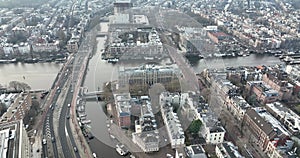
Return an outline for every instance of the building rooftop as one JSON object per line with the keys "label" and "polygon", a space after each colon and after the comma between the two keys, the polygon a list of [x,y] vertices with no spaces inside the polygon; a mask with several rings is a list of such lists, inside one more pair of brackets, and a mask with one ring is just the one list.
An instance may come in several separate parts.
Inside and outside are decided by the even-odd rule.
{"label": "building rooftop", "polygon": [[117,109],[118,115],[121,116],[126,116],[130,115],[130,110],[131,106],[130,101],[131,98],[129,93],[124,93],[122,94],[114,94],[115,102]]}
{"label": "building rooftop", "polygon": [[217,148],[218,146],[221,151],[224,157],[233,158],[243,158],[243,156],[238,152],[238,148],[235,146],[230,142],[225,142],[220,144],[219,145],[218,143]]}
{"label": "building rooftop", "polygon": [[117,0],[113,3],[132,3],[131,0]]}
{"label": "building rooftop", "polygon": [[16,94],[11,93],[9,94],[1,94],[0,97],[0,102],[5,104],[7,108],[8,107],[14,102],[14,101],[18,95]]}
{"label": "building rooftop", "polygon": [[204,149],[199,145],[195,145],[191,146],[191,147],[195,155],[196,154],[205,153]]}
{"label": "building rooftop", "polygon": [[274,102],[276,103],[266,104],[267,109],[270,110],[273,115],[279,116],[280,119],[284,119],[284,122],[288,122],[289,125],[292,125],[292,130],[299,131],[300,129],[300,116],[298,115],[290,109],[278,102]]}
{"label": "building rooftop", "polygon": [[214,126],[216,127],[211,127],[209,128],[210,132],[210,133],[214,133],[225,132],[225,129],[221,126]]}
{"label": "building rooftop", "polygon": [[205,153],[205,151],[201,145],[197,144],[196,145],[192,145],[185,147],[185,150],[188,157],[196,157],[205,158],[207,157]]}
{"label": "building rooftop", "polygon": [[224,33],[225,32],[218,31],[209,31],[210,33],[217,37],[219,37],[230,36]]}
{"label": "building rooftop", "polygon": [[235,96],[231,98],[233,99],[233,101],[242,109],[247,109],[247,108],[251,107],[247,102],[242,96]]}
{"label": "building rooftop", "polygon": [[133,133],[134,136],[139,138],[145,144],[149,144],[147,145],[154,144],[158,145],[159,141],[159,133],[157,129],[157,125],[154,114],[153,115],[150,99],[148,96],[141,96],[140,100],[141,106],[141,115],[139,116],[139,120],[136,120],[135,123],[135,127],[140,126],[141,130],[137,131],[134,132],[136,133]]}
{"label": "building rooftop", "polygon": [[162,103],[164,104],[160,106],[162,107],[161,112],[164,113],[165,118],[168,125],[167,125],[171,132],[172,138],[175,139],[185,138],[183,129],[176,113],[173,112],[173,108],[172,105],[167,103]]}
{"label": "building rooftop", "polygon": [[[29,106],[27,107],[32,106],[27,104],[29,103],[27,102],[26,98],[28,97],[28,94],[24,93],[20,93],[19,95],[15,94],[11,94],[8,96],[12,96],[10,98],[12,103],[8,108],[6,112],[2,115],[0,119],[2,121],[0,122],[5,122],[11,120],[15,117],[15,112],[17,112],[19,108],[21,108],[21,106],[23,103],[27,105],[26,106],[28,105]],[[20,110],[22,110],[23,113],[23,109]]]}
{"label": "building rooftop", "polygon": [[264,92],[264,96],[265,94],[266,96],[271,94],[271,95],[275,94],[273,95],[278,95],[278,91],[275,90],[270,87],[269,85],[262,81],[248,81],[249,84],[252,85],[256,86],[258,88],[263,92]]}
{"label": "building rooftop", "polygon": [[265,121],[267,121],[270,125],[271,123],[271,125],[275,132],[279,135],[283,134],[287,136],[290,136],[291,135],[289,131],[275,118],[269,113],[267,112],[265,108],[257,107],[253,109],[258,113],[258,115],[265,119]]}
{"label": "building rooftop", "polygon": [[271,124],[270,124],[266,121],[253,109],[248,109],[246,112],[247,115],[254,121],[256,125],[268,135],[272,137],[275,135],[275,131],[273,129]]}
{"label": "building rooftop", "polygon": [[[0,126],[0,150],[0,157],[3,158],[18,157],[19,154],[23,155],[20,153],[19,148],[21,147],[20,143],[22,143],[26,144],[28,142],[22,142],[23,140],[22,136],[23,132],[22,130],[23,122],[22,120],[17,120],[19,121],[15,121],[7,123],[2,123]],[[29,153],[29,151],[21,151],[24,152]]]}

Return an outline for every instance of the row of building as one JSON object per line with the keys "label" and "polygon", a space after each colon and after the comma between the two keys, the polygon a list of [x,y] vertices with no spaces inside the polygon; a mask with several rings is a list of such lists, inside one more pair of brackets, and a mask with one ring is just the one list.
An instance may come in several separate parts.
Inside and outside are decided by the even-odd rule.
{"label": "row of building", "polygon": [[246,67],[240,70],[236,69],[232,70],[218,70],[214,72],[211,71],[208,75],[207,71],[204,71],[205,77],[208,82],[214,87],[218,87],[219,91],[221,97],[225,98],[229,91],[235,92],[239,87],[234,86],[229,79],[235,80],[237,82],[245,84],[245,91],[247,91],[249,96],[254,96],[256,100],[261,104],[271,103],[278,101],[289,101],[293,98],[293,94],[297,94],[299,90],[298,91],[297,85],[288,78],[284,67],[278,66],[269,67],[265,66],[259,66],[255,67]]}
{"label": "row of building", "polygon": [[[248,97],[254,94],[256,100],[266,106],[264,107],[252,104],[251,106],[237,90],[238,88],[229,81],[228,78],[232,72],[232,70],[227,70],[211,71],[207,81],[215,88],[216,92],[221,97],[223,104],[222,105],[227,108],[238,121],[250,130],[253,136],[250,141],[258,145],[262,151],[266,153],[270,157],[283,157],[288,156],[295,142],[291,139],[293,135],[299,133],[299,116],[295,113],[277,101],[286,99],[285,96],[291,97],[293,89],[293,85],[287,83],[285,75],[275,74],[277,75],[273,80],[271,72],[267,71],[272,68],[273,72],[277,72],[275,67],[266,68],[266,73],[262,75],[262,71],[258,71],[257,68],[252,68],[255,70],[249,70],[251,73],[247,73],[246,77],[252,73],[258,75],[252,79],[261,79],[263,80],[246,81],[246,89],[250,90],[250,94],[247,94]],[[243,68],[243,72],[248,71]],[[245,78],[245,75],[239,77]],[[235,70],[234,75],[238,70]]]}
{"label": "row of building", "polygon": [[[212,111],[206,101],[197,94],[193,92],[186,93],[168,92],[167,91],[159,94],[159,111],[161,114],[163,123],[172,149],[184,148],[186,136],[185,135],[185,131],[191,122],[195,120],[200,120],[203,124],[199,133],[204,137],[204,144],[210,144],[217,145],[216,150],[225,157],[232,154],[237,153],[237,148],[232,145],[225,145],[231,142],[224,142],[226,130],[221,126],[217,117]],[[151,99],[147,96],[138,96],[132,97],[130,93],[116,93],[114,96],[114,103],[116,110],[116,122],[121,128],[130,129],[134,129],[132,136],[132,141],[136,144],[145,152],[151,152],[158,151],[160,147],[162,147],[165,142],[159,135],[155,118],[156,113],[153,113],[151,102]],[[120,68],[118,87],[120,89],[129,85],[133,85],[142,87],[146,85],[150,87],[156,84],[160,84],[164,86],[176,79],[180,76],[180,72],[169,66],[161,66],[145,65],[145,66],[133,68]],[[188,147],[186,150],[186,154],[197,155],[198,152],[194,153],[191,151],[199,147]],[[204,155],[206,154],[204,150],[201,150]]]}
{"label": "row of building", "polygon": [[18,120],[23,119],[30,109],[32,104],[32,100],[31,95],[30,93],[25,93],[23,92],[19,94],[4,94],[0,95],[0,99],[1,103],[5,104],[7,110],[5,113],[1,114],[0,123],[2,123],[14,121]]}
{"label": "row of building", "polygon": [[[271,4],[276,2],[273,2],[267,5],[269,7],[263,7],[259,9],[248,11],[243,10],[238,2],[233,2],[232,4],[228,5],[226,11],[222,8],[220,3],[215,5],[220,7],[212,7],[212,4],[204,5],[196,5],[192,6],[192,12],[199,15],[204,18],[212,20],[219,26],[225,28],[227,32],[229,32],[242,41],[254,47],[262,49],[269,48],[269,49],[284,48],[289,48],[292,46],[296,46],[296,43],[299,42],[299,30],[297,27],[300,19],[294,18],[299,16],[299,10],[290,10],[288,14],[279,8],[274,8]],[[245,15],[240,15],[234,12],[235,9],[240,10],[240,12],[245,12]]]}
{"label": "row of building", "polygon": [[[40,52],[49,53],[59,52],[63,48],[72,53],[76,52],[83,36],[85,31],[88,29],[90,21],[96,12],[103,9],[108,2],[103,2],[95,0],[97,1],[81,2],[70,3],[68,2],[59,2],[58,7],[52,6],[48,4],[44,4],[35,9],[29,8],[8,9],[4,8],[0,10],[3,13],[0,17],[3,22],[2,24],[0,20],[0,32],[1,36],[0,41],[0,55],[8,56],[25,55],[33,52],[42,53]],[[18,12],[14,11],[18,9]],[[70,18],[73,20],[70,22]],[[21,14],[18,13],[20,10]]]}
{"label": "row of building", "polygon": [[[129,93],[123,94],[116,94],[114,95],[118,118],[117,118],[119,127],[128,128],[132,125],[132,122],[134,122],[134,126],[135,132],[131,134],[133,142],[137,144],[144,152],[151,152],[158,151],[161,146],[162,148],[161,142],[163,139],[159,137],[155,115],[152,110],[150,98],[147,96],[142,96],[138,99],[134,98],[131,98]],[[185,139],[184,128],[182,127],[180,119],[174,111],[174,104],[182,104],[186,102],[186,98],[183,96],[189,97],[189,94],[183,94],[182,98],[178,93],[162,92],[159,97],[159,102],[160,110],[165,128],[166,128],[167,134],[170,141],[171,148],[174,149],[185,148],[186,155],[190,157],[200,157],[198,156],[206,157],[207,154],[201,145],[193,145],[185,147]],[[203,112],[201,114],[195,111],[200,118],[205,124],[202,131],[206,141],[205,144],[212,144],[217,145],[215,149],[218,156],[218,158],[224,158],[230,156],[242,157],[239,153],[237,147],[230,142],[225,142],[224,139],[226,130],[221,126],[219,125],[216,126],[212,125],[210,116],[204,116]],[[205,114],[209,115],[208,113]]]}
{"label": "row of building", "polygon": [[0,114],[0,145],[1,143],[0,150],[0,157],[6,158],[15,157],[22,157],[27,158],[31,157],[31,146],[25,125],[23,122],[24,117],[28,114],[32,104],[31,94],[23,92],[19,94],[0,94],[0,103],[5,107],[1,107],[7,109],[6,112]]}

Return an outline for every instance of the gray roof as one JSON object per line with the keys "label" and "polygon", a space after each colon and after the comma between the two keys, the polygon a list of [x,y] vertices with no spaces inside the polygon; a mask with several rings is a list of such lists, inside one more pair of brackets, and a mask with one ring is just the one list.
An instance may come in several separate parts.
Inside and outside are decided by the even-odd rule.
{"label": "gray roof", "polygon": [[270,137],[271,140],[276,134],[277,133],[273,130],[272,125],[265,121],[264,118],[263,118],[253,109],[249,109],[246,111],[246,115],[248,115],[263,132],[264,130],[264,133]]}

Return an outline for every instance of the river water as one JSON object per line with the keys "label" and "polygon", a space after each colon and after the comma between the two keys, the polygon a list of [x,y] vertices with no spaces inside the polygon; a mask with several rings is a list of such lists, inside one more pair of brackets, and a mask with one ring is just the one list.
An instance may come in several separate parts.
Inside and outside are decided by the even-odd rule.
{"label": "river water", "polygon": [[[28,83],[33,89],[49,89],[57,74],[62,65],[53,63],[38,63],[34,64],[10,64],[0,65],[0,84],[4,85],[9,83],[9,81],[16,80]],[[102,109],[103,103],[97,102],[87,102],[86,109],[87,116],[91,121],[91,130],[95,137],[90,143],[92,151],[98,155],[104,157],[119,157],[115,150],[112,147],[112,142],[107,129],[107,124],[108,120]],[[104,49],[105,37],[97,38],[98,43],[97,46],[97,51],[90,61],[87,74],[85,78],[84,86],[88,88],[89,91],[94,91],[101,90],[104,83],[108,81],[112,81],[117,79],[117,67],[102,60],[101,59],[101,50]],[[223,68],[229,66],[240,66],[244,65],[248,66],[265,65],[272,65],[281,63],[279,59],[271,56],[251,55],[247,57],[243,57],[223,59],[213,59],[201,60],[195,63],[191,63],[196,73],[198,73],[207,68]],[[106,32],[108,28],[107,23],[101,23],[101,31]]]}
{"label": "river water", "polygon": [[8,85],[10,81],[17,81],[24,82],[31,86],[31,89],[49,89],[54,81],[54,80],[57,75],[57,74],[62,66],[62,64],[50,63],[41,63],[27,64],[18,63],[14,64],[0,64],[0,84],[3,85]]}

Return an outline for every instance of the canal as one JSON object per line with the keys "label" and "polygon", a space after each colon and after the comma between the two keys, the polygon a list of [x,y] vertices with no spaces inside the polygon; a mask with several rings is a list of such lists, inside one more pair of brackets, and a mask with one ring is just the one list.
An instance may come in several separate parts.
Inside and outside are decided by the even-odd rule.
{"label": "canal", "polygon": [[[89,142],[92,152],[96,153],[98,156],[105,157],[118,158],[120,157],[114,148],[116,141],[111,138],[108,132],[108,126],[109,120],[103,110],[104,102],[87,102],[85,107],[88,120],[91,120],[90,129],[93,134],[95,138]],[[95,91],[102,90],[103,84],[109,81],[113,81],[118,78],[117,73],[117,67],[107,62],[108,61],[101,60],[101,50],[104,49],[104,45],[106,38],[104,37],[97,37],[97,50],[92,58],[90,59],[87,72],[84,83],[84,86],[88,88],[89,91]],[[101,23],[101,31],[106,32],[108,28],[107,23]]]}

